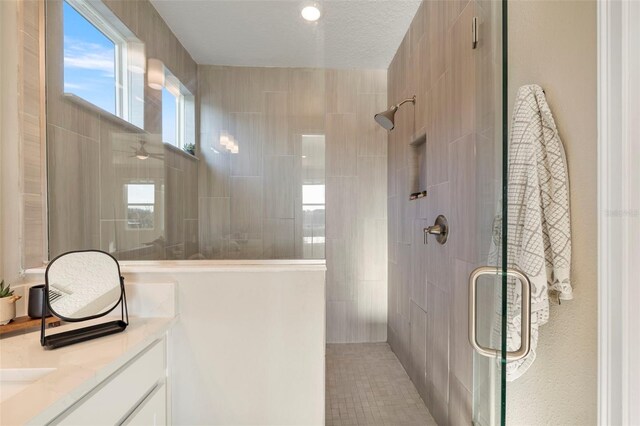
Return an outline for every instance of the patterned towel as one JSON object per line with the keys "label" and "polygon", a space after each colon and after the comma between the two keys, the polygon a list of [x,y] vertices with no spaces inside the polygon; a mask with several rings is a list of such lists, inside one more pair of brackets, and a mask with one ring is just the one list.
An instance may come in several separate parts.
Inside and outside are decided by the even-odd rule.
{"label": "patterned towel", "polygon": [[[542,88],[536,85],[528,85],[520,88],[517,94],[511,127],[509,153],[507,239],[508,267],[521,270],[530,278],[532,285],[531,352],[526,358],[507,364],[507,380],[512,381],[521,376],[535,360],[539,327],[549,320],[549,294],[554,293],[558,299],[568,300],[573,298],[570,279],[571,243],[568,171],[564,149]],[[520,348],[521,301],[520,284],[509,279],[507,291],[508,306],[507,319],[507,345],[509,352]]]}

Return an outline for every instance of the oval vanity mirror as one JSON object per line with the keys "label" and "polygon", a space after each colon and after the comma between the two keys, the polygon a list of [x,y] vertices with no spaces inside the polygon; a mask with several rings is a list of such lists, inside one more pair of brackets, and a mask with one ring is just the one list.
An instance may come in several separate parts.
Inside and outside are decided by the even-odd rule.
{"label": "oval vanity mirror", "polygon": [[64,321],[77,322],[95,319],[110,314],[120,303],[122,308],[122,320],[93,325],[88,327],[45,336],[43,327],[41,339],[43,346],[50,348],[58,347],[122,331],[128,324],[128,318],[125,319],[126,301],[123,278],[117,260],[106,252],[93,250],[65,253],[52,260],[46,269],[45,278],[45,302],[51,313]]}

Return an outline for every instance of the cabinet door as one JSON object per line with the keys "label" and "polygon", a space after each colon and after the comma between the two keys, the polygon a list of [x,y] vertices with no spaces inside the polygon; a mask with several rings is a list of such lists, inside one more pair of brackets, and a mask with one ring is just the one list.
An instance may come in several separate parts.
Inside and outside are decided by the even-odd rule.
{"label": "cabinet door", "polygon": [[165,349],[164,341],[158,341],[150,346],[84,397],[59,417],[53,420],[51,424],[58,424],[68,426],[82,426],[90,424],[94,426],[107,426],[116,424],[122,420],[157,383],[165,378],[166,374]]}
{"label": "cabinet door", "polygon": [[166,397],[166,388],[165,383],[157,386],[152,393],[148,396],[123,424],[129,426],[158,426],[167,424],[166,417],[167,410]]}

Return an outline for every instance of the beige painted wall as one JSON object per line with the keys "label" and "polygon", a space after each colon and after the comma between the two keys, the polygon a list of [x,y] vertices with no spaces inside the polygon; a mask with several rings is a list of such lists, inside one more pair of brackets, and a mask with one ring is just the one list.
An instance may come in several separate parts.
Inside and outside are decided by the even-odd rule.
{"label": "beige painted wall", "polygon": [[596,51],[596,1],[514,1],[509,3],[509,91],[511,105],[517,88],[523,84],[536,83],[543,86],[567,153],[570,179],[572,219],[574,300],[559,305],[552,303],[549,323],[541,328],[536,361],[521,379],[507,386],[507,424],[592,424],[596,423],[597,361],[597,327],[596,164]]}

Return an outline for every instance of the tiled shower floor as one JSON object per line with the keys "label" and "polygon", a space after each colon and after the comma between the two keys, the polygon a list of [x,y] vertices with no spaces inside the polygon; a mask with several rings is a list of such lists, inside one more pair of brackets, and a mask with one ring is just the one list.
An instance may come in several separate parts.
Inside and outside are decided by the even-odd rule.
{"label": "tiled shower floor", "polygon": [[326,352],[326,426],[367,425],[412,426],[437,425],[425,406],[416,389],[388,344],[383,343],[373,344],[328,344]]}

